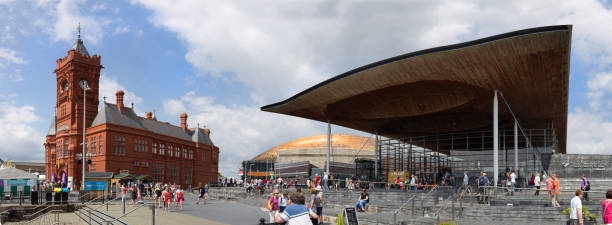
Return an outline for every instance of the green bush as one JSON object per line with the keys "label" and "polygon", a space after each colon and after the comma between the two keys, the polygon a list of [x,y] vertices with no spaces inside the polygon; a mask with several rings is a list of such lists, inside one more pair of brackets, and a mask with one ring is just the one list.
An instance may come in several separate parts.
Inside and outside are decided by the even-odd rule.
{"label": "green bush", "polygon": [[438,225],[457,225],[452,221],[448,221],[450,222],[443,222]]}
{"label": "green bush", "polygon": [[[582,214],[584,218],[586,218],[587,221],[596,221],[597,217],[595,214],[591,214],[587,206],[583,206],[582,210]],[[571,208],[567,208],[561,212],[563,213],[563,214],[569,217],[570,216]]]}

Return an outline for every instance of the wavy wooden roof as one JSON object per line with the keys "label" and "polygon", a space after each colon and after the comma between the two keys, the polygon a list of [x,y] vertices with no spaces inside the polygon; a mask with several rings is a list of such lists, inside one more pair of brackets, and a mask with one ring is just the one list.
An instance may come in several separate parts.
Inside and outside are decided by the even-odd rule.
{"label": "wavy wooden roof", "polygon": [[[323,135],[319,135],[301,138],[282,144],[261,153],[253,158],[252,160],[266,160],[266,156],[270,159],[276,159],[278,151],[293,149],[309,149],[327,148],[327,134]],[[361,136],[345,134],[332,134],[331,141],[332,148],[337,149],[353,149],[367,151],[374,151],[374,139]]]}
{"label": "wavy wooden roof", "polygon": [[[262,107],[261,110],[316,120],[393,138],[398,138],[454,132],[492,130],[492,102],[494,90],[500,90],[525,128],[545,128],[553,126],[561,153],[566,153],[566,137],[571,39],[572,25],[559,25],[526,29],[462,43],[418,51],[387,59],[357,68],[327,80],[283,101]],[[500,127],[511,127],[513,123],[512,117],[500,98]]]}

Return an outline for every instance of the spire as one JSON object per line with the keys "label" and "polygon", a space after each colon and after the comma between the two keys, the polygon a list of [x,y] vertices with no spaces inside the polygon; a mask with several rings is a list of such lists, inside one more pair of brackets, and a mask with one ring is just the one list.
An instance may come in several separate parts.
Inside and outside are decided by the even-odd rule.
{"label": "spire", "polygon": [[79,54],[89,56],[89,55],[81,39],[81,30],[80,23],[79,21],[77,28],[77,39],[74,44],[72,48],[72,49],[77,51]]}

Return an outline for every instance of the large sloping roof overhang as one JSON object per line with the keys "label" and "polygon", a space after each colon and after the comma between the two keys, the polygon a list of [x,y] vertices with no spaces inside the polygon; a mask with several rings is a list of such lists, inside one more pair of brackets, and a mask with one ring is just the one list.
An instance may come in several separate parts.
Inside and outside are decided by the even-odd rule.
{"label": "large sloping roof overhang", "polygon": [[[262,111],[273,112],[316,120],[393,138],[399,138],[455,132],[487,130],[492,129],[493,90],[500,90],[525,128],[554,128],[560,151],[565,154],[568,101],[569,74],[572,25],[559,25],[526,29],[462,43],[418,51],[390,58],[354,69],[318,84],[286,100],[262,107]],[[500,126],[512,126],[513,119],[500,103]]]}

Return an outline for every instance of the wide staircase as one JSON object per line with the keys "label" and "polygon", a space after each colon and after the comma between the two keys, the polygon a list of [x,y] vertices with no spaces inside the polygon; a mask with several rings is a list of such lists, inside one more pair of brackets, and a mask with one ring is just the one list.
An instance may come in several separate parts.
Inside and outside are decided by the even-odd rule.
{"label": "wide staircase", "polygon": [[[567,216],[562,214],[562,210],[569,207],[569,203],[574,194],[576,181],[569,179],[560,180],[562,188],[565,184],[567,188],[561,190],[559,198],[560,207],[552,207],[550,199],[546,191],[540,191],[540,196],[534,196],[535,189],[518,189],[512,197],[499,188],[495,193],[491,189],[484,203],[480,203],[477,195],[466,193],[462,195],[460,190],[452,188],[440,188],[432,192],[426,191],[406,191],[378,189],[374,191],[369,191],[370,201],[367,212],[358,214],[359,221],[363,224],[438,224],[444,221],[454,220],[469,224],[485,224],[497,221],[508,221],[508,223],[533,223],[550,224],[563,223],[568,220]],[[354,207],[360,192],[342,190],[336,191],[324,192],[324,216],[335,218],[345,208]],[[261,195],[254,193],[246,193],[244,188],[210,188],[210,195],[215,198],[235,201],[263,208],[269,193]],[[591,201],[583,201],[583,205],[589,207],[590,212],[597,215],[600,221],[601,202],[604,198],[602,193],[590,193]],[[593,190],[608,190],[607,181],[595,179],[591,181]],[[307,201],[310,195],[306,193]],[[293,189],[287,191],[292,192]]]}

